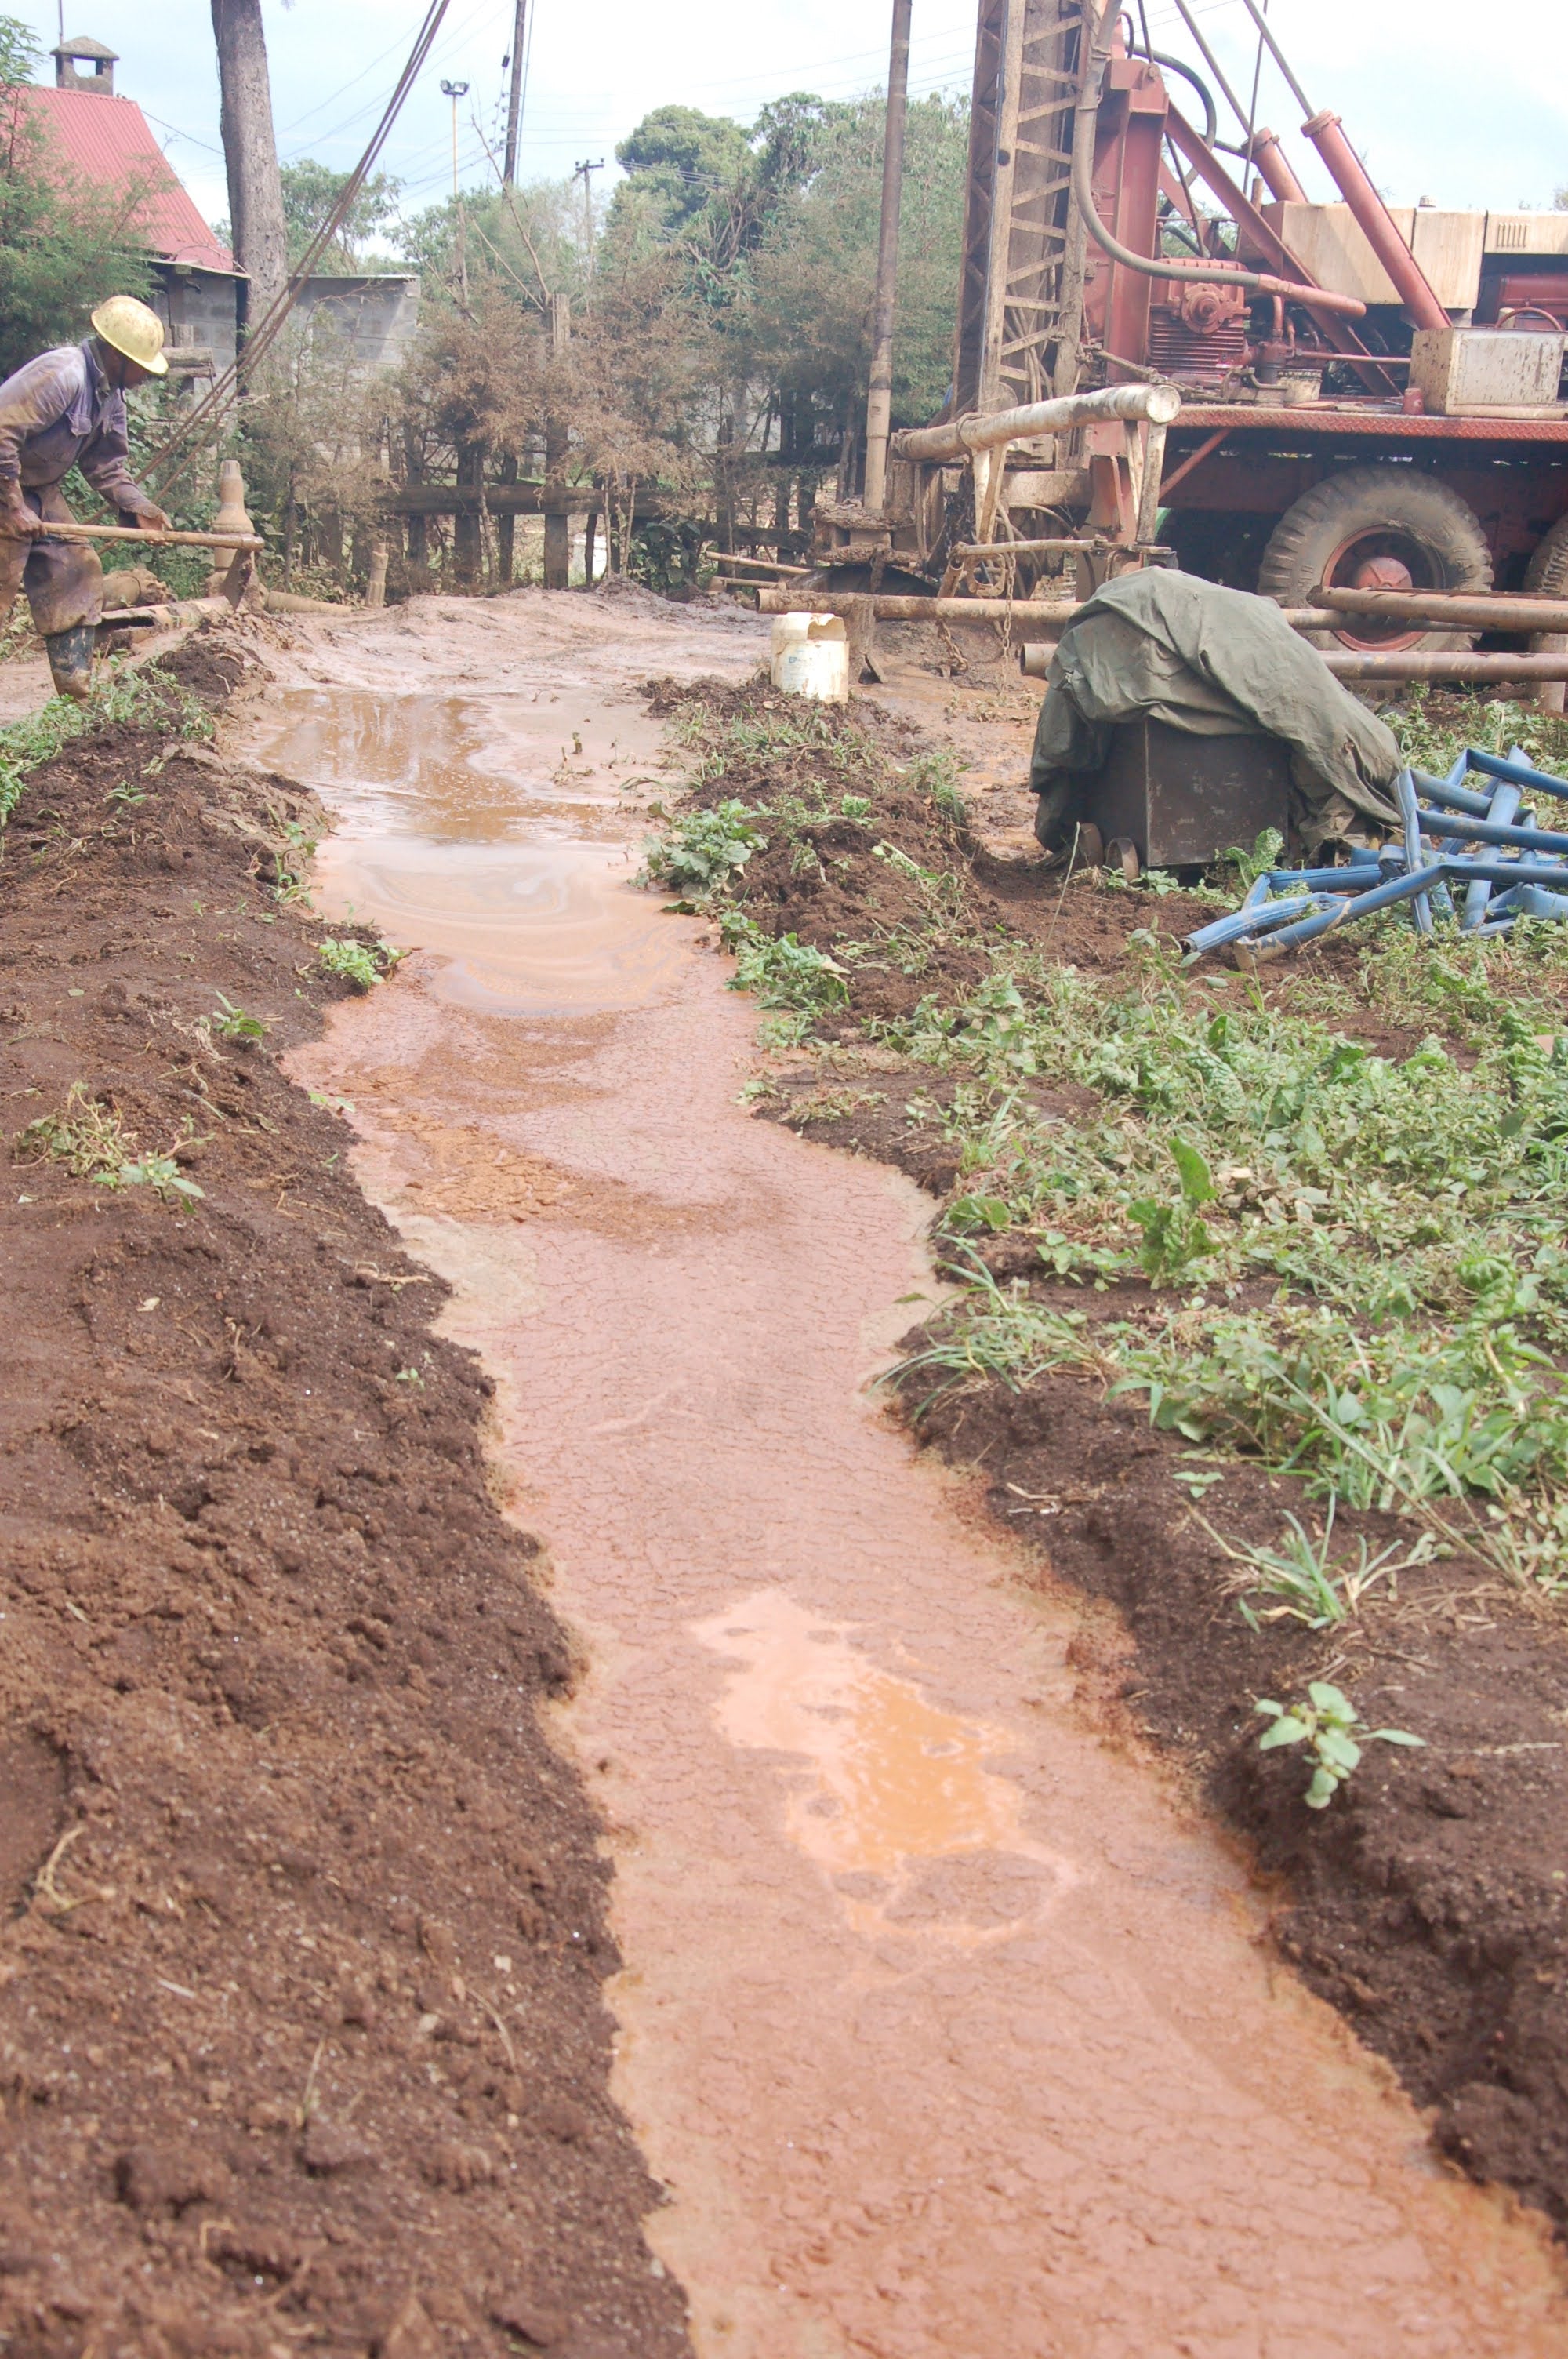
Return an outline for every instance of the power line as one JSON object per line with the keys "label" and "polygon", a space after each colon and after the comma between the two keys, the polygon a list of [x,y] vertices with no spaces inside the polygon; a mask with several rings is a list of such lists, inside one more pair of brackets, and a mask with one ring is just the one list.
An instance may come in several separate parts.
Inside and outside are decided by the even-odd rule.
{"label": "power line", "polygon": [[[311,139],[290,151],[290,161],[303,154],[305,146],[314,147],[326,145],[355,127],[374,112],[376,103],[373,96],[328,131],[313,134]],[[380,62],[405,46],[400,39],[383,51],[372,63],[284,129],[284,136],[327,108],[358,84]],[[453,46],[491,4],[491,0],[476,0],[476,5],[448,31],[436,62],[442,63],[449,59]]]}
{"label": "power line", "polygon": [[313,270],[338,234],[379,157],[413,86],[427,63],[450,0],[431,0],[411,51],[368,146],[276,298],[249,332],[242,354],[222,374],[146,465],[144,472],[167,488],[187,470],[202,443],[218,429],[229,404],[239,388],[242,369],[254,366],[276,341]]}

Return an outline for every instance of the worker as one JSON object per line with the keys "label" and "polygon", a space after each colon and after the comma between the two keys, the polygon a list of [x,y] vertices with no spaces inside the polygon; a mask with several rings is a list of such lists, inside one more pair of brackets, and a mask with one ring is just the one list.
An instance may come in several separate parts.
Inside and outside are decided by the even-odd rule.
{"label": "worker", "polygon": [[25,587],[36,626],[43,638],[57,693],[80,700],[90,694],[94,629],[102,614],[103,569],[92,547],[50,537],[48,525],[72,520],[59,486],[73,464],[115,508],[122,524],[167,530],[170,519],[136,486],[129,473],[125,392],[167,373],[162,322],[148,306],[131,297],[115,295],[90,314],[94,333],[80,345],[53,348],[30,360],[0,385],[0,619]]}

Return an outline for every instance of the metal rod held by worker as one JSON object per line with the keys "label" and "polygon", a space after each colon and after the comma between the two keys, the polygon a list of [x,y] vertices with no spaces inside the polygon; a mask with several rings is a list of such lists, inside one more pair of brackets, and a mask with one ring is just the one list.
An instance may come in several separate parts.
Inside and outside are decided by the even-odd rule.
{"label": "metal rod held by worker", "polygon": [[887,93],[879,249],[868,401],[863,502],[868,511],[881,510],[884,500],[892,398],[892,362],[912,0],[894,0]]}
{"label": "metal rod held by worker", "polygon": [[259,551],[266,545],[258,536],[192,530],[156,530],[142,527],[106,526],[50,519],[41,538],[74,541],[92,540],[146,543],[150,546],[185,546],[240,551]]}

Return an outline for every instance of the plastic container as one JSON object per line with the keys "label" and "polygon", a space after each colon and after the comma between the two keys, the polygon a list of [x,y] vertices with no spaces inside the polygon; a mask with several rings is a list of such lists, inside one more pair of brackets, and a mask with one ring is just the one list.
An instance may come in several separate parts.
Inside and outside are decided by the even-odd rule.
{"label": "plastic container", "polygon": [[845,624],[838,615],[801,612],[783,614],[773,618],[771,643],[771,684],[784,692],[828,702],[847,702],[849,694],[849,649]]}

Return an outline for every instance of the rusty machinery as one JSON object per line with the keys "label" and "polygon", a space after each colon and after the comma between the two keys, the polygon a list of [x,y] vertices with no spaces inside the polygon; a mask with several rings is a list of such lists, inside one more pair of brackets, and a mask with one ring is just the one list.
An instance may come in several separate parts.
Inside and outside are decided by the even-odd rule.
{"label": "rusty machinery", "polygon": [[[1255,123],[1229,84],[1187,0],[1174,0],[1196,52],[1192,63],[1148,48],[1118,0],[980,0],[953,391],[942,421],[892,435],[881,501],[821,503],[816,556],[844,587],[1059,601],[1133,563],[1171,561],[1300,606],[1319,587],[1406,593],[1568,592],[1568,410],[1559,398],[1568,322],[1568,215],[1389,209],[1368,181],[1336,115],[1312,107],[1255,0],[1243,0],[1342,201],[1310,203],[1275,133]],[[1469,647],[1475,635],[1433,618],[1341,611],[1325,617],[1321,644],[1380,652]],[[1221,105],[1235,118],[1228,142],[1219,136]]]}

